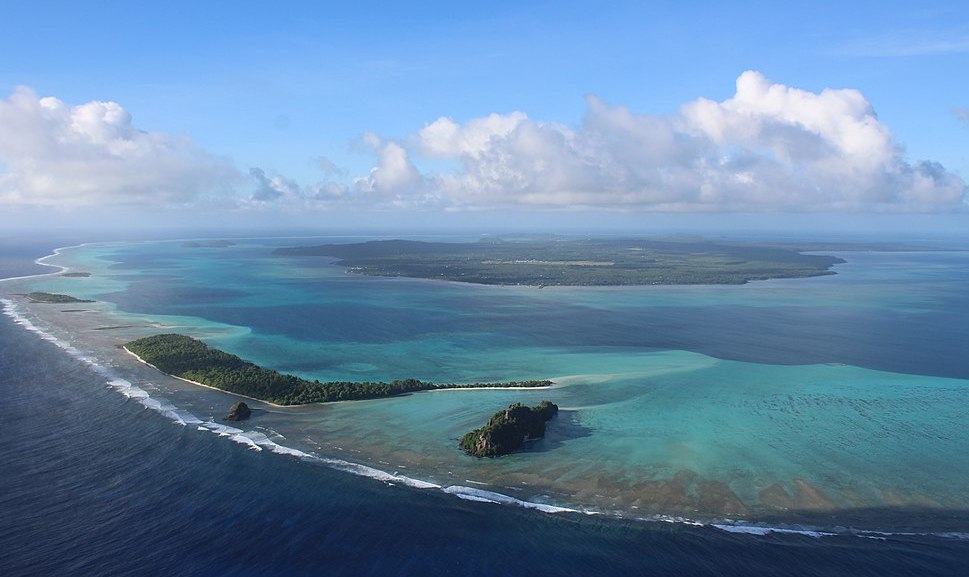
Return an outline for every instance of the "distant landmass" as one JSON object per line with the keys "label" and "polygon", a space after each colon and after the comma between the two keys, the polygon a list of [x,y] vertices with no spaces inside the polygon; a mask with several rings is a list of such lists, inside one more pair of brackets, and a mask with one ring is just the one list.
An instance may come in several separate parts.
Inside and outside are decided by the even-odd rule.
{"label": "distant landmass", "polygon": [[185,241],[181,243],[181,246],[189,248],[226,248],[236,245],[233,242],[224,240],[202,240],[200,241]]}
{"label": "distant landmass", "polygon": [[374,241],[350,244],[330,244],[275,249],[274,254],[289,256],[331,256],[353,273],[376,276],[395,276],[500,285],[570,286],[725,284],[742,284],[755,280],[809,277],[834,274],[830,267],[845,261],[835,256],[804,254],[796,247],[778,245],[715,242],[698,240],[587,239],[504,241],[492,239],[467,243],[428,242],[404,240]]}

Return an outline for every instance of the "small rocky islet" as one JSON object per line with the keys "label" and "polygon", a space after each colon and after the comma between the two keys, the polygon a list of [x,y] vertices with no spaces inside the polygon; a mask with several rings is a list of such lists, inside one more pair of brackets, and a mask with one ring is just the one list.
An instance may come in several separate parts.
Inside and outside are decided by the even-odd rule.
{"label": "small rocky islet", "polygon": [[236,422],[246,420],[250,417],[252,412],[248,405],[244,402],[240,401],[231,405],[229,411],[222,419],[224,421]]}
{"label": "small rocky islet", "polygon": [[507,454],[517,450],[523,446],[526,440],[538,439],[545,435],[546,423],[558,414],[559,407],[546,399],[533,408],[519,403],[512,404],[507,408],[494,414],[484,426],[467,433],[459,440],[459,445],[467,454],[477,457],[495,457]]}

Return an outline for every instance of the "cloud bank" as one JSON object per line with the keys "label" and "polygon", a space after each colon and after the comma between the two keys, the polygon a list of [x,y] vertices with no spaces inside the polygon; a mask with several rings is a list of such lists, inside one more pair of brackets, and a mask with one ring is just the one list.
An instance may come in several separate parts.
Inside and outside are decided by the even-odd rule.
{"label": "cloud bank", "polygon": [[187,138],[139,130],[133,126],[130,114],[118,103],[94,101],[71,107],[55,97],[40,98],[29,88],[19,87],[5,100],[0,100],[0,202],[17,205],[72,207],[108,205],[115,206],[152,204],[156,206],[183,205],[228,193],[240,176],[231,164],[200,149]]}
{"label": "cloud bank", "polygon": [[[533,120],[521,112],[473,119],[461,124],[442,116],[400,144],[372,137],[379,160],[363,187],[418,204],[460,209],[515,207],[557,209],[613,209],[633,211],[662,211],[927,212],[965,209],[967,184],[933,161],[907,162],[898,143],[859,90],[829,89],[814,93],[768,81],[762,74],[748,70],[737,79],[735,95],[722,103],[702,98],[683,105],[675,115],[640,115],[620,106],[612,106],[593,96],[587,97],[587,113],[579,127]],[[456,161],[458,170],[421,174],[410,156]]]}
{"label": "cloud bank", "polygon": [[[588,95],[586,115],[578,125],[536,120],[521,112],[494,114],[460,123],[442,116],[399,141],[365,133],[360,141],[377,160],[366,174],[352,175],[322,156],[317,160],[326,180],[306,187],[290,178],[251,167],[247,180],[235,166],[195,146],[188,138],[136,129],[128,112],[115,102],[92,102],[72,107],[55,98],[42,98],[22,87],[0,103],[0,204],[36,206],[221,206],[230,208],[305,211],[336,209],[361,210],[597,210],[635,212],[847,212],[927,213],[964,211],[967,207],[967,183],[934,161],[907,161],[900,146],[860,91],[849,89],[828,89],[815,93],[771,82],[758,72],[747,71],[737,79],[735,95],[721,102],[700,98],[667,115],[639,114]],[[956,116],[965,119],[964,109],[955,109]]]}

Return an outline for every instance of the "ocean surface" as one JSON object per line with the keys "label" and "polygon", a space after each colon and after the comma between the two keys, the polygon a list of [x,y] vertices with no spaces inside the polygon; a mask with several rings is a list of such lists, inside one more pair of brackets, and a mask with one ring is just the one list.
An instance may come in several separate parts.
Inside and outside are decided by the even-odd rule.
{"label": "ocean surface", "polygon": [[[92,274],[88,277],[43,276],[0,283],[5,315],[0,316],[0,575],[751,575],[961,575],[969,573],[969,427],[965,427],[969,389],[969,253],[954,251],[893,253],[846,252],[835,276],[722,287],[559,288],[483,287],[431,281],[356,277],[325,260],[272,257],[272,247],[306,244],[308,239],[236,239],[231,246],[191,246],[181,242],[112,243],[68,249],[44,261]],[[446,383],[553,378],[557,385],[544,391],[443,391],[375,401],[292,408],[263,406],[239,429],[218,421],[235,397],[165,377],[118,352],[118,343],[162,331],[186,332],[255,362],[310,378],[368,380],[414,377]],[[512,401],[536,402],[547,397],[564,408],[544,439],[513,457],[480,461],[459,453],[455,438]],[[32,264],[57,244],[27,241],[0,247],[0,278],[60,271]],[[28,305],[20,293],[45,289],[99,301],[75,305]]]}

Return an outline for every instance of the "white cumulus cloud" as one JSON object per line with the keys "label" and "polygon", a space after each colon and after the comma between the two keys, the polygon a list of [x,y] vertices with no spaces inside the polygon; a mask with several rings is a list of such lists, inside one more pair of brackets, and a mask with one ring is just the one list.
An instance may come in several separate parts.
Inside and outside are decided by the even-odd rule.
{"label": "white cumulus cloud", "polygon": [[414,202],[423,195],[425,187],[424,179],[409,159],[408,151],[398,142],[384,140],[371,132],[363,135],[363,142],[372,149],[377,158],[377,165],[372,168],[367,176],[355,179],[354,184],[358,192],[365,198],[377,205],[399,205],[406,196],[409,202]]}
{"label": "white cumulus cloud", "polygon": [[256,182],[256,187],[251,196],[251,200],[258,202],[275,202],[283,199],[290,200],[302,198],[303,194],[301,187],[294,181],[278,175],[268,176],[263,169],[255,167],[249,169],[249,176]]}
{"label": "white cumulus cloud", "polygon": [[228,161],[218,158],[197,147],[186,137],[139,130],[132,123],[131,115],[118,103],[94,101],[72,107],[53,97],[40,98],[29,88],[19,87],[5,100],[0,100],[0,203],[48,206],[133,205],[145,204],[162,205],[184,204],[226,193],[240,176]]}
{"label": "white cumulus cloud", "polygon": [[443,117],[428,125],[420,131],[419,136],[422,152],[428,155],[445,157],[456,155],[479,156],[490,148],[493,139],[506,137],[528,118],[524,113],[516,112],[509,115],[492,114],[485,118],[473,119],[462,127],[449,118]]}
{"label": "white cumulus cloud", "polygon": [[457,171],[420,174],[402,144],[386,142],[371,134],[367,137],[378,157],[378,165],[358,185],[396,195],[399,202],[416,197],[421,203],[431,198],[450,208],[534,207],[559,208],[601,208],[649,211],[846,211],[925,212],[965,209],[967,191],[965,182],[933,161],[908,162],[888,127],[880,122],[864,94],[852,89],[828,89],[815,93],[771,82],[758,72],[747,71],[737,79],[735,96],[721,102],[701,98],[686,104],[673,115],[636,114],[624,107],[610,105],[593,96],[587,97],[587,113],[581,125],[574,127],[531,119],[523,113],[495,114],[461,123],[439,117],[412,137],[414,156],[457,161]]}

